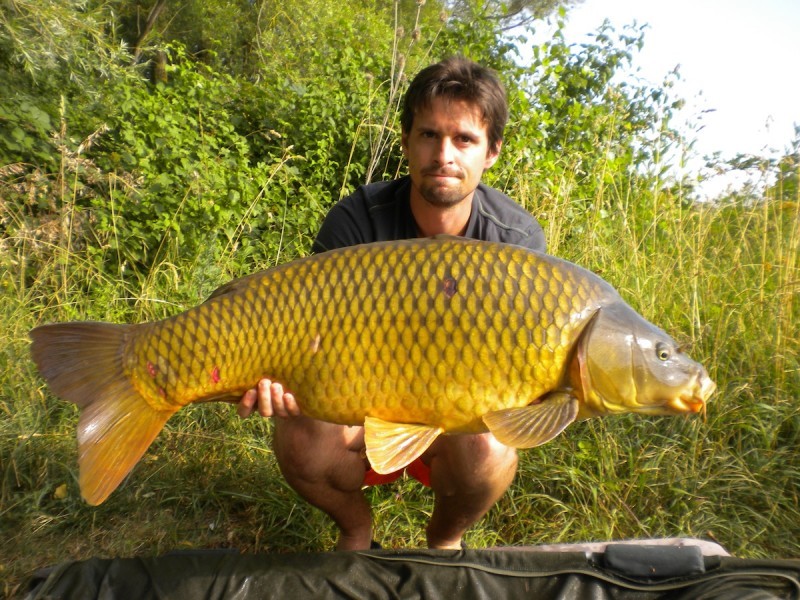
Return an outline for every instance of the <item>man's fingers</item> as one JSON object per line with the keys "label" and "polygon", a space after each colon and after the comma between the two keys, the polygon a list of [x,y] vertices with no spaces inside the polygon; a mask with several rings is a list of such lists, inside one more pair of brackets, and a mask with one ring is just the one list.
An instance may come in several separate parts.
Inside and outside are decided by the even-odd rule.
{"label": "man's fingers", "polygon": [[301,413],[300,408],[295,399],[294,395],[290,393],[286,393],[284,396],[284,405],[289,416],[299,416]]}
{"label": "man's fingers", "polygon": [[273,383],[267,379],[263,379],[258,382],[257,391],[257,410],[262,417],[270,417],[277,413],[273,403],[272,389]]}
{"label": "man's fingers", "polygon": [[286,392],[281,384],[267,379],[263,379],[258,382],[256,389],[247,390],[237,405],[237,412],[241,418],[246,418],[256,411],[263,417],[282,417],[299,416],[301,412],[293,394]]}
{"label": "man's fingers", "polygon": [[242,418],[246,418],[250,416],[258,399],[258,393],[256,389],[249,389],[242,397],[237,406],[237,414]]}

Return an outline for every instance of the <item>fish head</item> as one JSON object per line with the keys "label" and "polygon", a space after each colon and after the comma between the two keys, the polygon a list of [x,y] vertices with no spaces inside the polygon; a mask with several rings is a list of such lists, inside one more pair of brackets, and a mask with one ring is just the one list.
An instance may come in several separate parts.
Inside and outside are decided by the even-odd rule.
{"label": "fish head", "polygon": [[573,363],[573,383],[580,386],[583,401],[579,417],[586,417],[631,412],[653,415],[662,415],[706,412],[706,403],[716,387],[703,366],[686,355],[668,334],[647,321],[626,304],[620,301],[598,310],[581,335]]}

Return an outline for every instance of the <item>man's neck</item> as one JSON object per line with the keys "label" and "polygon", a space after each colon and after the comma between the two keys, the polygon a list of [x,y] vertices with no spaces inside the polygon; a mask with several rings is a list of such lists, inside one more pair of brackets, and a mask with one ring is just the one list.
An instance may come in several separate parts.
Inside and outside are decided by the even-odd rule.
{"label": "man's neck", "polygon": [[455,206],[444,208],[431,205],[422,198],[415,195],[415,190],[412,189],[410,202],[412,214],[417,225],[418,232],[421,237],[428,237],[441,234],[458,235],[464,235],[471,215],[474,192],[466,197]]}

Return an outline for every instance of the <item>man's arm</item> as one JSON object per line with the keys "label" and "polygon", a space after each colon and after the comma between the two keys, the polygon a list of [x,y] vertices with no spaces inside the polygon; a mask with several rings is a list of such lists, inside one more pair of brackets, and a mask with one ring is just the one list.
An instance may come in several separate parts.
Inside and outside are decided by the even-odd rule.
{"label": "man's arm", "polygon": [[356,193],[334,205],[325,217],[312,247],[312,253],[316,254],[334,249],[358,245],[369,241],[364,233],[372,230],[372,225],[366,217],[366,212],[363,206],[363,193],[360,188]]}
{"label": "man's arm", "polygon": [[521,240],[518,245],[540,252],[546,252],[546,246],[544,233],[538,222],[534,222],[535,226],[532,232],[526,237]]}
{"label": "man's arm", "polygon": [[519,204],[502,192],[481,183],[477,188],[475,197],[477,210],[476,228],[473,232],[474,237],[491,241],[497,241],[516,245],[540,252],[546,252],[546,247],[544,231],[535,217]]}

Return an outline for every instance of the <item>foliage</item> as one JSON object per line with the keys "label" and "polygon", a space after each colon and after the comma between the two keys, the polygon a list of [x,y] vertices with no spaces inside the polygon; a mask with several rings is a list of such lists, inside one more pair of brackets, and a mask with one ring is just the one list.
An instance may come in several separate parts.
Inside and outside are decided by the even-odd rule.
{"label": "foliage", "polygon": [[[0,103],[0,165],[20,162],[46,166],[51,169],[56,165],[58,153],[52,139],[54,133],[60,131],[65,104],[75,109],[69,120],[84,123],[83,110],[95,100],[95,90],[87,85],[89,81],[108,77],[113,69],[118,76],[122,73],[113,66],[126,62],[126,55],[105,36],[104,29],[111,15],[103,9],[89,10],[85,4],[58,0],[41,3],[34,0],[20,0],[5,4],[0,12],[0,79],[5,83]],[[79,102],[72,104],[72,98],[80,98]]]}
{"label": "foliage", "polygon": [[[522,75],[522,93],[515,98],[516,118],[509,128],[508,146],[521,161],[513,166],[514,171],[534,170],[540,173],[541,194],[549,194],[568,173],[573,186],[570,195],[576,209],[590,206],[589,200],[603,194],[605,188],[648,187],[656,183],[665,166],[659,162],[671,143],[678,139],[678,134],[670,129],[670,120],[681,101],[669,98],[668,89],[654,89],[621,76],[631,64],[635,53],[644,44],[644,32],[642,27],[626,27],[620,34],[607,22],[600,28],[592,41],[581,44],[577,49],[566,45],[562,36],[563,23],[559,22],[552,39],[532,48],[533,67]],[[601,208],[607,211],[614,208],[607,205]]]}
{"label": "foliage", "polygon": [[482,21],[491,21],[495,29],[508,30],[528,25],[537,20],[543,19],[562,9],[576,4],[576,0],[518,0],[496,1],[456,0],[450,0],[444,3],[452,13],[454,17],[466,23],[474,23]]}
{"label": "foliage", "polygon": [[798,179],[800,175],[800,126],[795,125],[794,138],[781,156],[766,156],[742,153],[726,158],[721,151],[715,152],[712,156],[707,158],[706,168],[713,175],[727,175],[736,174],[743,184],[733,185],[713,200],[720,204],[759,204],[764,196],[764,188],[768,198],[792,202],[798,198]]}
{"label": "foliage", "polygon": [[0,99],[0,121],[4,125],[3,132],[0,136],[0,152],[3,157],[3,164],[32,160],[43,164],[52,163],[54,154],[54,147],[48,141],[48,137],[54,128],[51,116],[37,104],[36,98],[23,93],[17,93],[16,95]]}
{"label": "foliage", "polygon": [[800,188],[797,181],[800,180],[800,125],[795,125],[794,132],[794,138],[784,155],[775,164],[773,170],[775,177],[774,183],[770,189],[771,194],[776,198],[785,201],[796,201],[800,196]]}
{"label": "foliage", "polygon": [[217,247],[238,244],[242,253],[249,254],[263,231],[261,215],[283,204],[274,194],[262,197],[262,189],[279,163],[279,158],[268,157],[252,164],[249,143],[233,126],[235,106],[229,101],[239,93],[235,81],[204,66],[190,63],[180,47],[167,47],[169,84],[131,86],[126,82],[118,86],[113,81],[107,86],[105,102],[109,104],[107,122],[108,132],[100,137],[89,153],[100,170],[109,174],[109,182],[120,173],[131,174],[135,180],[131,188],[101,190],[90,203],[98,232],[125,261],[137,265],[151,265],[167,243],[176,245],[178,254],[192,256]]}

